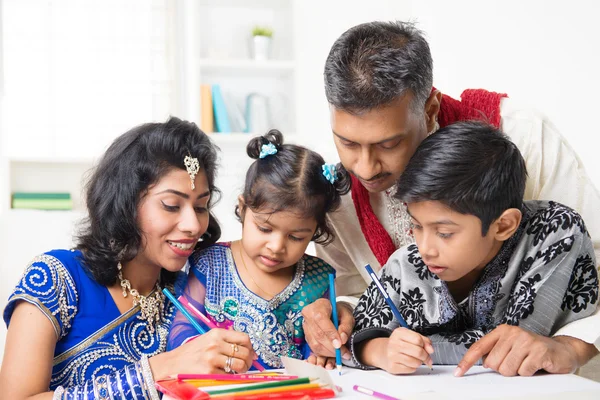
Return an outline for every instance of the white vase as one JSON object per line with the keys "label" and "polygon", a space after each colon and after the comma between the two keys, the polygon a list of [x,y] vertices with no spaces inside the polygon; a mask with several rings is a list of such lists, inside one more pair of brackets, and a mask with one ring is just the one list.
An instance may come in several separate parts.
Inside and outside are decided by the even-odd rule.
{"label": "white vase", "polygon": [[266,60],[270,58],[271,37],[263,36],[253,36],[253,58],[256,60]]}

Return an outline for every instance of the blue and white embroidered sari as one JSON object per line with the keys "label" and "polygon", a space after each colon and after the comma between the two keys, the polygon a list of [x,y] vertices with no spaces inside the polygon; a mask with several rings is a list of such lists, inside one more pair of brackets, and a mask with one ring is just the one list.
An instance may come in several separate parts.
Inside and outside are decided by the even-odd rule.
{"label": "blue and white embroidered sari", "polygon": [[[163,352],[166,348],[168,333],[174,314],[174,306],[167,300],[165,301],[162,320],[151,334],[147,321],[142,319],[139,306],[134,307],[125,313],[121,314],[106,287],[99,284],[88,275],[82,266],[82,255],[80,251],[68,250],[54,250],[37,257],[29,264],[11,296],[4,312],[4,319],[8,327],[16,303],[21,300],[33,304],[51,321],[57,338],[50,387],[53,390],[59,386],[68,387],[79,385],[103,375],[110,374],[140,360],[143,354],[149,357]],[[178,278],[176,285],[180,288],[185,281],[183,272]]]}
{"label": "blue and white embroidered sari", "polygon": [[[270,300],[266,300],[254,293],[245,286],[238,273],[231,251],[229,243],[215,244],[201,252],[190,261],[191,267],[184,295],[197,308],[208,316],[218,327],[226,329],[231,328],[248,334],[261,364],[267,368],[282,368],[281,355],[305,360],[310,354],[310,349],[305,340],[302,324],[303,319],[301,312],[304,307],[320,298],[328,296],[328,273],[335,273],[332,267],[320,259],[306,254],[297,263],[292,281],[285,289]],[[186,319],[178,312],[173,323],[169,339],[169,349],[179,346],[188,338],[198,334]]]}

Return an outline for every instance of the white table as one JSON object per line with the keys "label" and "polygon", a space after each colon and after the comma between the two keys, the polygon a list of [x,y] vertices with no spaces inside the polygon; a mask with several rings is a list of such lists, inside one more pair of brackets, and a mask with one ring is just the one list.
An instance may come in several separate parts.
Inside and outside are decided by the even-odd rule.
{"label": "white table", "polygon": [[[499,374],[481,367],[474,367],[462,378],[453,377],[454,366],[434,366],[433,371],[424,366],[412,375],[395,376],[382,371],[366,371],[344,368],[341,376],[335,371],[329,372],[336,385],[344,389],[337,397],[344,399],[366,400],[375,398],[355,392],[352,388],[357,384],[405,400],[455,400],[503,399],[586,400],[600,400],[600,383],[595,382],[572,374],[560,375],[538,374],[532,377],[504,377]],[[166,395],[163,400],[170,400]]]}

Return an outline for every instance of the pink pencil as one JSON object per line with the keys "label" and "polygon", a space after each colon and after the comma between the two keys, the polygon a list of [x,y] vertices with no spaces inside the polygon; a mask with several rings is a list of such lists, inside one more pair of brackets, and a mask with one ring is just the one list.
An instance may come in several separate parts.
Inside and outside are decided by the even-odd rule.
{"label": "pink pencil", "polygon": [[[178,299],[183,306],[206,325],[212,329],[217,327],[210,319],[203,314],[191,304],[187,300],[184,296],[180,296]],[[266,369],[256,360],[252,362],[253,366],[261,372]]]}
{"label": "pink pencil", "polygon": [[266,375],[244,374],[229,375],[217,374],[178,374],[177,377],[178,380],[210,380],[233,381],[277,381],[293,379],[297,379],[299,376],[283,375]]}

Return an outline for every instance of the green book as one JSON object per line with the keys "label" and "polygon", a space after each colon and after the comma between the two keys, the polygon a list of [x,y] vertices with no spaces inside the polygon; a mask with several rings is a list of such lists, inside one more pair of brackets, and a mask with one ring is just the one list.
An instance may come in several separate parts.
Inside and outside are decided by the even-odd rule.
{"label": "green book", "polygon": [[14,199],[13,197],[12,206],[13,209],[31,209],[54,210],[71,210],[73,205],[71,199],[59,199],[55,200],[51,199]]}
{"label": "green book", "polygon": [[71,198],[70,193],[60,192],[14,192],[12,196],[14,200],[15,199],[34,199],[38,200],[43,199],[62,199],[67,200]]}

